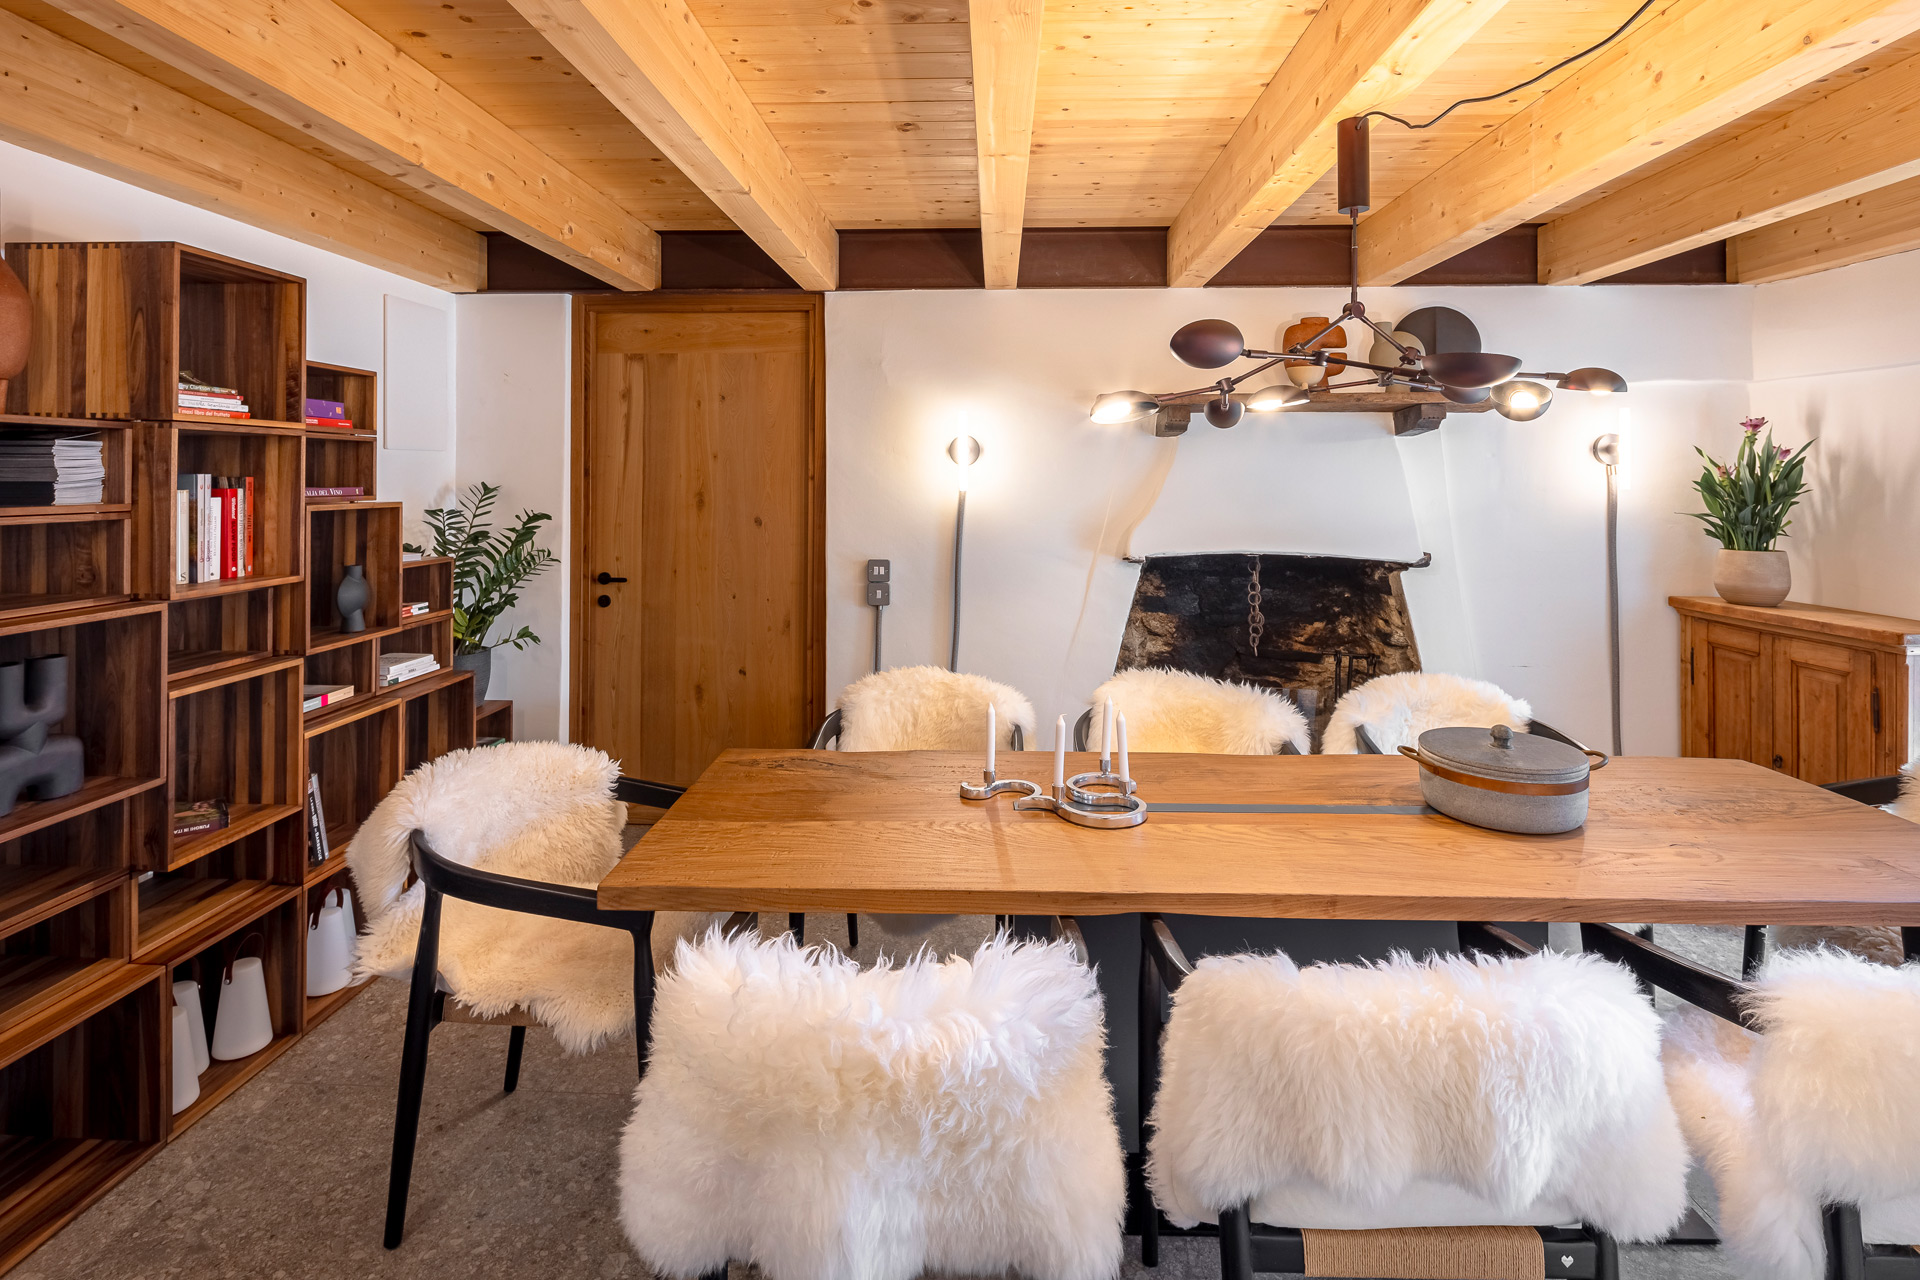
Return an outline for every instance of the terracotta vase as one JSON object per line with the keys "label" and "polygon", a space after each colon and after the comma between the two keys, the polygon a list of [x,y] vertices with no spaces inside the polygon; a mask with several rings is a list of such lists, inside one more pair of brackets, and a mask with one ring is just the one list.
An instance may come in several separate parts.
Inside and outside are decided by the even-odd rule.
{"label": "terracotta vase", "polygon": [[25,370],[28,361],[32,316],[31,300],[22,283],[10,267],[0,260],[0,407],[5,404],[8,383]]}
{"label": "terracotta vase", "polygon": [[1775,607],[1786,599],[1791,589],[1790,567],[1785,551],[1748,551],[1723,548],[1717,552],[1713,579],[1716,592],[1728,602],[1750,606]]}
{"label": "terracotta vase", "polygon": [[[1326,367],[1317,367],[1305,361],[1289,361],[1283,366],[1289,378],[1297,387],[1308,388],[1325,386],[1330,374],[1345,372],[1345,363],[1330,360]],[[1311,338],[1330,324],[1330,317],[1310,316],[1288,327],[1282,335],[1282,349],[1290,348]],[[1347,336],[1344,328],[1336,328],[1314,344],[1311,350],[1344,349],[1347,345]]]}

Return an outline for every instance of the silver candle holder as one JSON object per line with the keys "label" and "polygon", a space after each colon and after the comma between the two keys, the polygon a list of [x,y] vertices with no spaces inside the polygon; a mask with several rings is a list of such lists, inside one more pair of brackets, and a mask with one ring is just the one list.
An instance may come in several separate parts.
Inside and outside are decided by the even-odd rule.
{"label": "silver candle holder", "polygon": [[970,800],[986,800],[998,795],[1018,792],[1023,797],[1037,795],[1041,790],[1040,786],[1030,781],[1013,779],[998,780],[994,769],[986,768],[982,770],[983,779],[981,784],[961,783],[959,789],[962,798]]}
{"label": "silver candle holder", "polygon": [[[1120,792],[1097,792],[1083,790],[1070,783],[1052,788],[1050,794],[1036,793],[1015,801],[1014,809],[1047,811],[1072,824],[1101,829],[1127,828],[1139,825],[1146,820],[1149,805],[1136,795]],[[1074,779],[1093,778],[1093,774],[1083,774]]]}

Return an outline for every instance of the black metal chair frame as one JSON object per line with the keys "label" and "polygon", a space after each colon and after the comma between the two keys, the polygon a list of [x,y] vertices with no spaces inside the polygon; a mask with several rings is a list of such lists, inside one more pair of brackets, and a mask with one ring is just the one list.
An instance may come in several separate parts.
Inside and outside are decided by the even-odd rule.
{"label": "black metal chair frame", "polygon": [[[386,1249],[397,1248],[403,1236],[431,1032],[446,1019],[447,992],[440,978],[438,966],[443,899],[450,897],[508,911],[625,930],[633,936],[636,1063],[644,1075],[649,1045],[654,979],[650,938],[655,912],[602,910],[595,890],[495,874],[449,861],[431,848],[420,830],[411,833],[412,866],[425,892],[410,988],[397,1103],[384,1240]],[[615,800],[668,808],[686,789],[622,777],[615,782]],[[503,1090],[510,1094],[516,1090],[525,1041],[526,1024],[512,1024]],[[730,933],[754,919],[753,913],[734,913],[724,926]]]}
{"label": "black metal chair frame", "polygon": [[[1155,912],[1142,915],[1142,941],[1138,1009],[1138,1044],[1139,1114],[1143,1157],[1148,1144],[1152,1106],[1159,1082],[1161,1043],[1169,1017],[1169,997],[1194,970],[1163,918]],[[1250,1202],[1221,1209],[1218,1229],[1223,1280],[1250,1280],[1257,1272],[1305,1272],[1304,1238],[1299,1230],[1253,1223]],[[1591,1280],[1619,1280],[1618,1251],[1612,1238],[1594,1228],[1538,1227],[1544,1255],[1573,1258],[1571,1265],[1554,1267],[1555,1275],[1587,1277]],[[1142,1264],[1157,1267],[1161,1234],[1215,1235],[1213,1228],[1179,1229],[1164,1221],[1145,1183],[1143,1158],[1130,1189],[1138,1204]],[[1462,950],[1500,955],[1531,956],[1537,949],[1492,923],[1459,923]]]}
{"label": "black metal chair frame", "polygon": [[[1751,989],[1750,981],[1733,979],[1698,965],[1636,934],[1608,924],[1581,924],[1583,949],[1627,967],[1646,988],[1659,988],[1718,1017],[1749,1029],[1755,1029],[1744,999]],[[1858,1205],[1832,1204],[1823,1209],[1823,1231],[1827,1240],[1827,1280],[1915,1280],[1920,1277],[1920,1256],[1909,1247],[1869,1245],[1863,1241]],[[1904,927],[1901,934],[1908,959],[1920,957],[1920,927]]]}

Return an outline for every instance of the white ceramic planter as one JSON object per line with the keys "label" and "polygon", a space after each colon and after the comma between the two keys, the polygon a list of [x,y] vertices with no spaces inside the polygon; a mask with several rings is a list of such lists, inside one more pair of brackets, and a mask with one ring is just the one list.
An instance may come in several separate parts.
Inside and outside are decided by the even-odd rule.
{"label": "white ceramic planter", "polygon": [[1777,606],[1788,597],[1791,586],[1790,569],[1786,553],[1782,551],[1747,551],[1722,548],[1717,552],[1713,580],[1716,591],[1724,599],[1737,604],[1766,607]]}

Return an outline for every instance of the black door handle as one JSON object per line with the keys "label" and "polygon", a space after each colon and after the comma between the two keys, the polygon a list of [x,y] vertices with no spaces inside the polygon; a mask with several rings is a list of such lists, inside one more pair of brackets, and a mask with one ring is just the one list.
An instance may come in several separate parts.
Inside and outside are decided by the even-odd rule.
{"label": "black door handle", "polygon": [[601,585],[606,585],[614,583],[623,583],[627,582],[627,578],[614,576],[607,572],[603,571],[597,575],[596,582]]}

